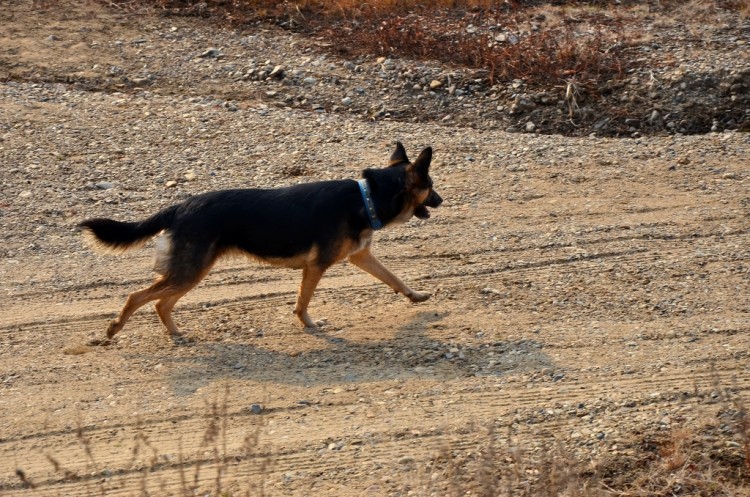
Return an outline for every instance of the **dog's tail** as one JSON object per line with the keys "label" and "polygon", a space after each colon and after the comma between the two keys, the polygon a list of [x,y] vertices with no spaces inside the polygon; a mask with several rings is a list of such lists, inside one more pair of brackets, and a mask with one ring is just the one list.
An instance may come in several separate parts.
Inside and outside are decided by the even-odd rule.
{"label": "dog's tail", "polygon": [[94,218],[83,221],[78,226],[87,233],[95,246],[116,252],[120,252],[143,245],[148,239],[161,231],[170,227],[173,221],[178,206],[172,206],[158,212],[145,220],[138,222],[122,222],[104,218]]}

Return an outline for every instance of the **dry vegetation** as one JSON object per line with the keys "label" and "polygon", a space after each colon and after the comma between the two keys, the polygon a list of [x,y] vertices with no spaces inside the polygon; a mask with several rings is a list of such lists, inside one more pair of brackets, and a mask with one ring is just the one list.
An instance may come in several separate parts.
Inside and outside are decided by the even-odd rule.
{"label": "dry vegetation", "polygon": [[[588,461],[566,449],[563,442],[552,436],[542,444],[543,450],[529,453],[514,440],[512,429],[498,424],[486,426],[486,442],[478,449],[467,451],[459,447],[446,446],[422,467],[411,467],[405,476],[401,495],[421,496],[474,497],[553,497],[557,496],[662,497],[686,495],[711,497],[747,495],[750,490],[750,422],[743,401],[730,390],[718,388],[709,393],[693,393],[693,400],[718,404],[718,416],[690,426],[652,427],[633,435],[632,442],[618,454]],[[246,436],[239,452],[229,453],[227,446],[229,416],[227,407],[230,391],[226,387],[221,396],[206,404],[205,427],[201,446],[207,455],[204,460],[186,460],[181,451],[178,456],[181,497],[195,496],[203,466],[212,466],[214,485],[212,497],[266,496],[267,474],[273,467],[273,458],[264,447],[260,434],[261,423],[255,431]],[[81,451],[89,465],[85,472],[72,472],[52,454],[45,455],[61,481],[89,481],[90,495],[107,495],[106,488],[97,484],[98,479],[113,476],[96,460],[86,431],[78,422],[77,438]],[[149,481],[149,474],[165,463],[164,454],[141,432],[137,432],[131,450],[131,472],[141,475],[142,495],[151,495],[147,489],[164,488],[164,482]],[[229,464],[253,467],[247,472],[259,475],[257,479],[241,483],[224,481]],[[36,484],[19,468],[16,473],[24,487],[34,489]]]}
{"label": "dry vegetation", "polygon": [[[641,42],[639,35],[625,32],[622,24],[636,17],[661,12],[669,18],[709,19],[721,10],[739,13],[743,17],[750,14],[750,0],[709,1],[705,0],[654,2],[624,2],[613,7],[597,1],[559,1],[553,11],[542,2],[482,0],[443,0],[432,2],[409,0],[379,0],[371,2],[320,0],[289,1],[253,0],[109,0],[120,6],[152,8],[171,15],[192,15],[218,18],[232,23],[273,22],[286,28],[305,31],[336,42],[336,49],[344,53],[371,53],[431,59],[484,71],[489,83],[521,79],[532,84],[572,82],[593,92],[601,82],[622,77],[637,61],[626,54],[622,49]],[[502,26],[513,40],[499,42],[494,28]]]}

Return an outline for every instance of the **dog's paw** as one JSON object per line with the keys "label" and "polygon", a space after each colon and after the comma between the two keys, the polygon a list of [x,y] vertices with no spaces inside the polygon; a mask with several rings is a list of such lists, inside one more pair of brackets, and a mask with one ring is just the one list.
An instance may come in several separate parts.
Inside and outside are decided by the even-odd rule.
{"label": "dog's paw", "polygon": [[416,303],[423,302],[427,300],[431,297],[431,293],[427,292],[419,292],[413,291],[408,295],[407,296],[411,302]]}
{"label": "dog's paw", "polygon": [[305,328],[314,329],[318,329],[319,327],[317,323],[310,317],[306,310],[303,311],[295,310],[295,314],[301,322]]}
{"label": "dog's paw", "polygon": [[120,327],[119,327],[117,322],[113,320],[108,326],[106,334],[107,334],[107,338],[110,339],[116,334],[120,331]]}

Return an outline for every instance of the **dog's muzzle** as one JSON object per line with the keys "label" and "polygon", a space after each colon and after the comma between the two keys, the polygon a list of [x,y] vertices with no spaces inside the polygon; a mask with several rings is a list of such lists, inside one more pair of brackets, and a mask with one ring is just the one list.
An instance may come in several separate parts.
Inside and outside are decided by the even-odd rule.
{"label": "dog's muzzle", "polygon": [[421,219],[426,219],[430,218],[430,213],[427,207],[436,208],[440,206],[443,200],[438,193],[432,190],[424,202],[415,209],[414,214],[417,217]]}

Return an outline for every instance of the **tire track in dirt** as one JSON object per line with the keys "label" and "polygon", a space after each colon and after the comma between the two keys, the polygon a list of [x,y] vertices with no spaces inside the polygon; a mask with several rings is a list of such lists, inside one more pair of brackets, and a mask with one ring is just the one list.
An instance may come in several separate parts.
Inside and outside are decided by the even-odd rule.
{"label": "tire track in dirt", "polygon": [[[522,272],[526,276],[549,271],[554,268],[602,260],[609,263],[626,262],[633,264],[654,262],[662,257],[660,247],[640,247],[561,256],[556,258],[548,256],[540,260],[538,250],[549,252],[549,247],[527,247],[516,249],[516,253],[530,252],[535,254],[534,262],[518,260],[505,262],[504,266],[452,269],[450,264],[445,271],[434,271],[435,265],[430,255],[415,265],[407,260],[389,259],[389,265],[407,281],[418,282],[431,281],[439,285],[458,280],[480,277],[487,282],[497,281],[497,276],[510,272]],[[249,300],[256,309],[274,307],[295,298],[297,282],[279,278],[272,281],[208,282],[199,289],[201,301],[197,303],[187,300],[178,307],[183,317],[204,311],[206,306],[221,306],[236,313],[245,310]],[[587,244],[602,245],[640,240],[649,241],[650,245],[664,241],[670,241],[669,250],[672,257],[696,252],[695,242],[702,239],[709,240],[720,235],[724,240],[746,237],[750,230],[735,230],[730,232],[655,238],[649,235],[591,241]],[[17,319],[13,322],[0,324],[0,334],[12,329],[33,327],[41,332],[53,329],[62,331],[88,329],[83,323],[93,323],[115,314],[116,308],[107,313],[88,314],[82,317],[59,318],[41,321]],[[316,292],[316,296],[330,296],[339,293],[347,295],[356,293],[362,294],[383,284],[371,280],[364,284],[345,284],[341,282],[356,281],[364,278],[353,268],[344,269],[338,268],[330,273]],[[495,252],[490,249],[478,251],[443,254],[441,258],[464,260],[470,255],[486,260],[486,255]],[[249,287],[254,295],[235,297],[220,297],[219,295],[236,293],[237,288],[227,292],[227,287]],[[132,281],[124,281],[121,286],[131,288],[140,287]],[[225,269],[235,275],[243,273],[242,269]],[[690,242],[681,247],[675,246],[674,241]],[[24,316],[23,312],[7,313],[15,317]],[[85,305],[85,299],[76,302],[76,307]],[[62,293],[70,291],[66,288],[53,293]],[[291,287],[295,289],[283,291],[278,288]],[[151,280],[140,280],[144,285]],[[96,288],[101,285],[92,285],[88,288]],[[559,247],[566,250],[573,246]]]}

